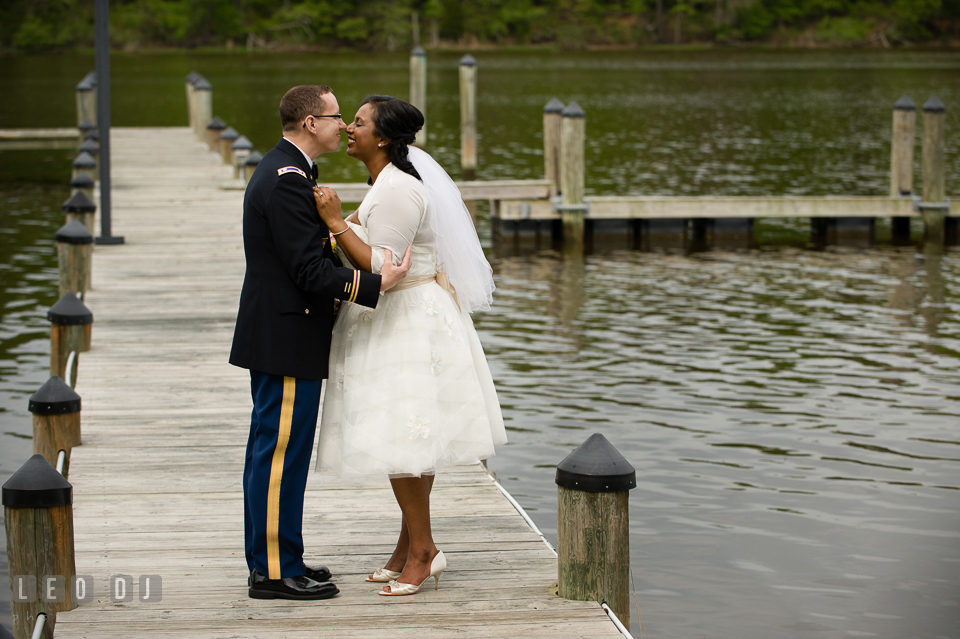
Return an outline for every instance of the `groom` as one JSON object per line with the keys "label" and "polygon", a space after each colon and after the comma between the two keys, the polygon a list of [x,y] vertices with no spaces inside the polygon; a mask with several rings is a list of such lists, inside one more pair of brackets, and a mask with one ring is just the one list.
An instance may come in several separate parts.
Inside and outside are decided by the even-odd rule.
{"label": "groom", "polygon": [[307,567],[303,562],[302,519],[304,493],[316,428],[322,379],[327,378],[334,298],[375,308],[381,293],[399,282],[410,268],[410,250],[399,267],[393,267],[388,255],[380,275],[335,266],[326,228],[317,213],[312,192],[318,172],[311,158],[337,150],[344,125],[336,98],[327,86],[298,86],[287,91],[279,105],[284,138],[260,162],[246,189],[243,205],[243,237],[246,269],[229,363],[250,370],[253,407],[243,477],[246,562],[250,571],[248,596],[260,599],[326,599],[340,592],[329,580],[331,572],[324,566]]}

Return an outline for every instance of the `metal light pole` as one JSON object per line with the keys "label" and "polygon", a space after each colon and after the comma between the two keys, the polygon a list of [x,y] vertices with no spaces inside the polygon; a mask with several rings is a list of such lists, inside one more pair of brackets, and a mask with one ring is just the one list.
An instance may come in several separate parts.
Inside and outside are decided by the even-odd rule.
{"label": "metal light pole", "polygon": [[122,244],[125,239],[121,236],[111,236],[111,187],[110,164],[110,120],[111,108],[109,38],[109,0],[95,0],[95,59],[98,84],[97,118],[100,138],[100,199],[101,233],[95,240],[97,245]]}

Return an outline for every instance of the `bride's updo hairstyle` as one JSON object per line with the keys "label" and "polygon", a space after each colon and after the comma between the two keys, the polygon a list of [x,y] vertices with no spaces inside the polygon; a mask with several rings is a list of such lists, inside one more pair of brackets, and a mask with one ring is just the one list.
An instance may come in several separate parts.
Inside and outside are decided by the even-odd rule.
{"label": "bride's updo hairstyle", "polygon": [[400,170],[422,181],[421,177],[408,158],[408,146],[414,142],[416,134],[424,125],[424,117],[420,110],[411,104],[398,98],[382,95],[370,95],[360,105],[370,104],[374,110],[373,121],[376,135],[388,140],[387,151],[390,162]]}

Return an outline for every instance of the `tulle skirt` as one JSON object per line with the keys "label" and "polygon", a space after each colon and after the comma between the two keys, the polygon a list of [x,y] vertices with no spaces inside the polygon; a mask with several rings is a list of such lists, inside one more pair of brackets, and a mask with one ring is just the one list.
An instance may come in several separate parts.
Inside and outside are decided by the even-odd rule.
{"label": "tulle skirt", "polygon": [[383,294],[375,310],[344,302],[333,331],[329,372],[322,409],[316,470],[341,476],[362,475],[418,476],[485,459],[494,454],[494,445],[506,442],[505,430],[493,381],[478,336],[468,313],[461,313],[452,296],[435,282]]}

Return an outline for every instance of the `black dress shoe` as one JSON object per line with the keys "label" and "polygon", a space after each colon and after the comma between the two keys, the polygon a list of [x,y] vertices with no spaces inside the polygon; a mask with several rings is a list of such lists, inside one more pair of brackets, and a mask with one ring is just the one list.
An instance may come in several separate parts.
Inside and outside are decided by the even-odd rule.
{"label": "black dress shoe", "polygon": [[304,575],[274,580],[268,579],[257,570],[252,570],[249,580],[249,589],[248,594],[250,598],[261,599],[316,600],[331,598],[339,593],[338,588],[331,583],[314,581]]}
{"label": "black dress shoe", "polygon": [[[321,582],[329,581],[331,577],[331,571],[325,566],[312,566],[305,565],[305,576],[314,581]],[[254,573],[261,574],[255,569],[253,569],[248,577],[248,587],[252,586]]]}
{"label": "black dress shoe", "polygon": [[305,576],[317,582],[328,582],[331,578],[331,571],[325,566],[313,566],[305,565]]}

